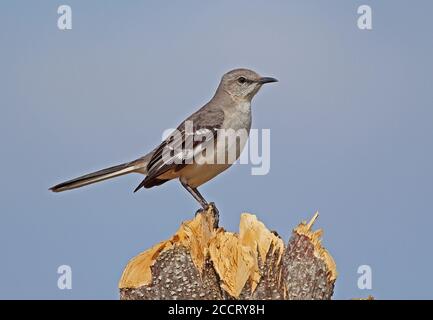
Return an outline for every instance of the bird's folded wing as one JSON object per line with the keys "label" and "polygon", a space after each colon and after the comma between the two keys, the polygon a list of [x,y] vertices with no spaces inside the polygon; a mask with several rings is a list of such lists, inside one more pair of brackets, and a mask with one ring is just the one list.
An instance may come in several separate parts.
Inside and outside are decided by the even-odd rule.
{"label": "bird's folded wing", "polygon": [[[135,192],[142,187],[148,188],[160,184],[165,181],[159,181],[158,177],[170,170],[178,171],[188,164],[192,163],[195,155],[205,149],[209,143],[214,143],[217,136],[218,129],[221,128],[223,120],[223,112],[219,110],[199,110],[178,127],[176,131],[160,144],[153,154],[147,166],[147,176],[134,191]],[[188,120],[191,123],[192,127],[188,131]]]}

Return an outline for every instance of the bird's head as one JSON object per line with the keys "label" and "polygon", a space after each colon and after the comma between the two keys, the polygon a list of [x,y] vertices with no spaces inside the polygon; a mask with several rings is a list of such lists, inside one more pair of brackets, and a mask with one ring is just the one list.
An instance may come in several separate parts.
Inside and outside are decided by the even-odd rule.
{"label": "bird's head", "polygon": [[270,77],[263,77],[251,70],[245,69],[235,69],[228,72],[222,77],[219,89],[223,90],[233,98],[237,100],[243,100],[250,101],[259,90],[263,84],[279,81],[277,79]]}

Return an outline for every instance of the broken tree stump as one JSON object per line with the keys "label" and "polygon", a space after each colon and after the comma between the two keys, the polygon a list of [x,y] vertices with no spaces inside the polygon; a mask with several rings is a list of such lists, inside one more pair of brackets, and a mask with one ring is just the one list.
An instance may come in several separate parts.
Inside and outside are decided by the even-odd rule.
{"label": "broken tree stump", "polygon": [[171,299],[320,299],[331,299],[337,274],[335,262],[329,253],[321,244],[322,230],[313,231],[312,226],[318,215],[317,212],[309,223],[303,222],[295,228],[287,245],[283,241],[275,232],[271,232],[253,214],[241,214],[239,234],[228,232],[221,228],[214,228],[214,216],[211,208],[206,212],[197,214],[195,218],[182,224],[176,234],[170,239],[159,243],[130,260],[124,270],[119,283],[120,299],[126,300]]}

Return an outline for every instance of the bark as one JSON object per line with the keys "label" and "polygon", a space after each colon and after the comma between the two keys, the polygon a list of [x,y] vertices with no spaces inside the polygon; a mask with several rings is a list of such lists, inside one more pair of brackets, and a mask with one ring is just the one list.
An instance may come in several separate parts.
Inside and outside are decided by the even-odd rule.
{"label": "bark", "polygon": [[283,241],[276,233],[269,230],[252,214],[241,214],[239,234],[228,232],[221,228],[214,228],[214,211],[210,209],[206,212],[200,213],[192,220],[184,222],[172,238],[161,242],[132,259],[125,268],[119,284],[120,298],[126,300],[159,299],[331,299],[337,274],[335,264],[330,254],[321,244],[321,230],[313,231],[312,226],[318,215],[317,212],[309,223],[302,222],[295,228],[287,245]]}

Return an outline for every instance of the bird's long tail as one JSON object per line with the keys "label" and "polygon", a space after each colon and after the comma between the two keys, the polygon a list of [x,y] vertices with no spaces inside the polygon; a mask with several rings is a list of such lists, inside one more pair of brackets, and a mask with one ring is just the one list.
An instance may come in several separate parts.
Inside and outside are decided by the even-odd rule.
{"label": "bird's long tail", "polygon": [[60,192],[77,188],[116,177],[134,172],[146,174],[146,168],[148,160],[146,155],[145,157],[138,159],[134,161],[118,165],[104,169],[88,174],[79,177],[59,184],[54,186],[50,188],[51,191],[56,192]]}

